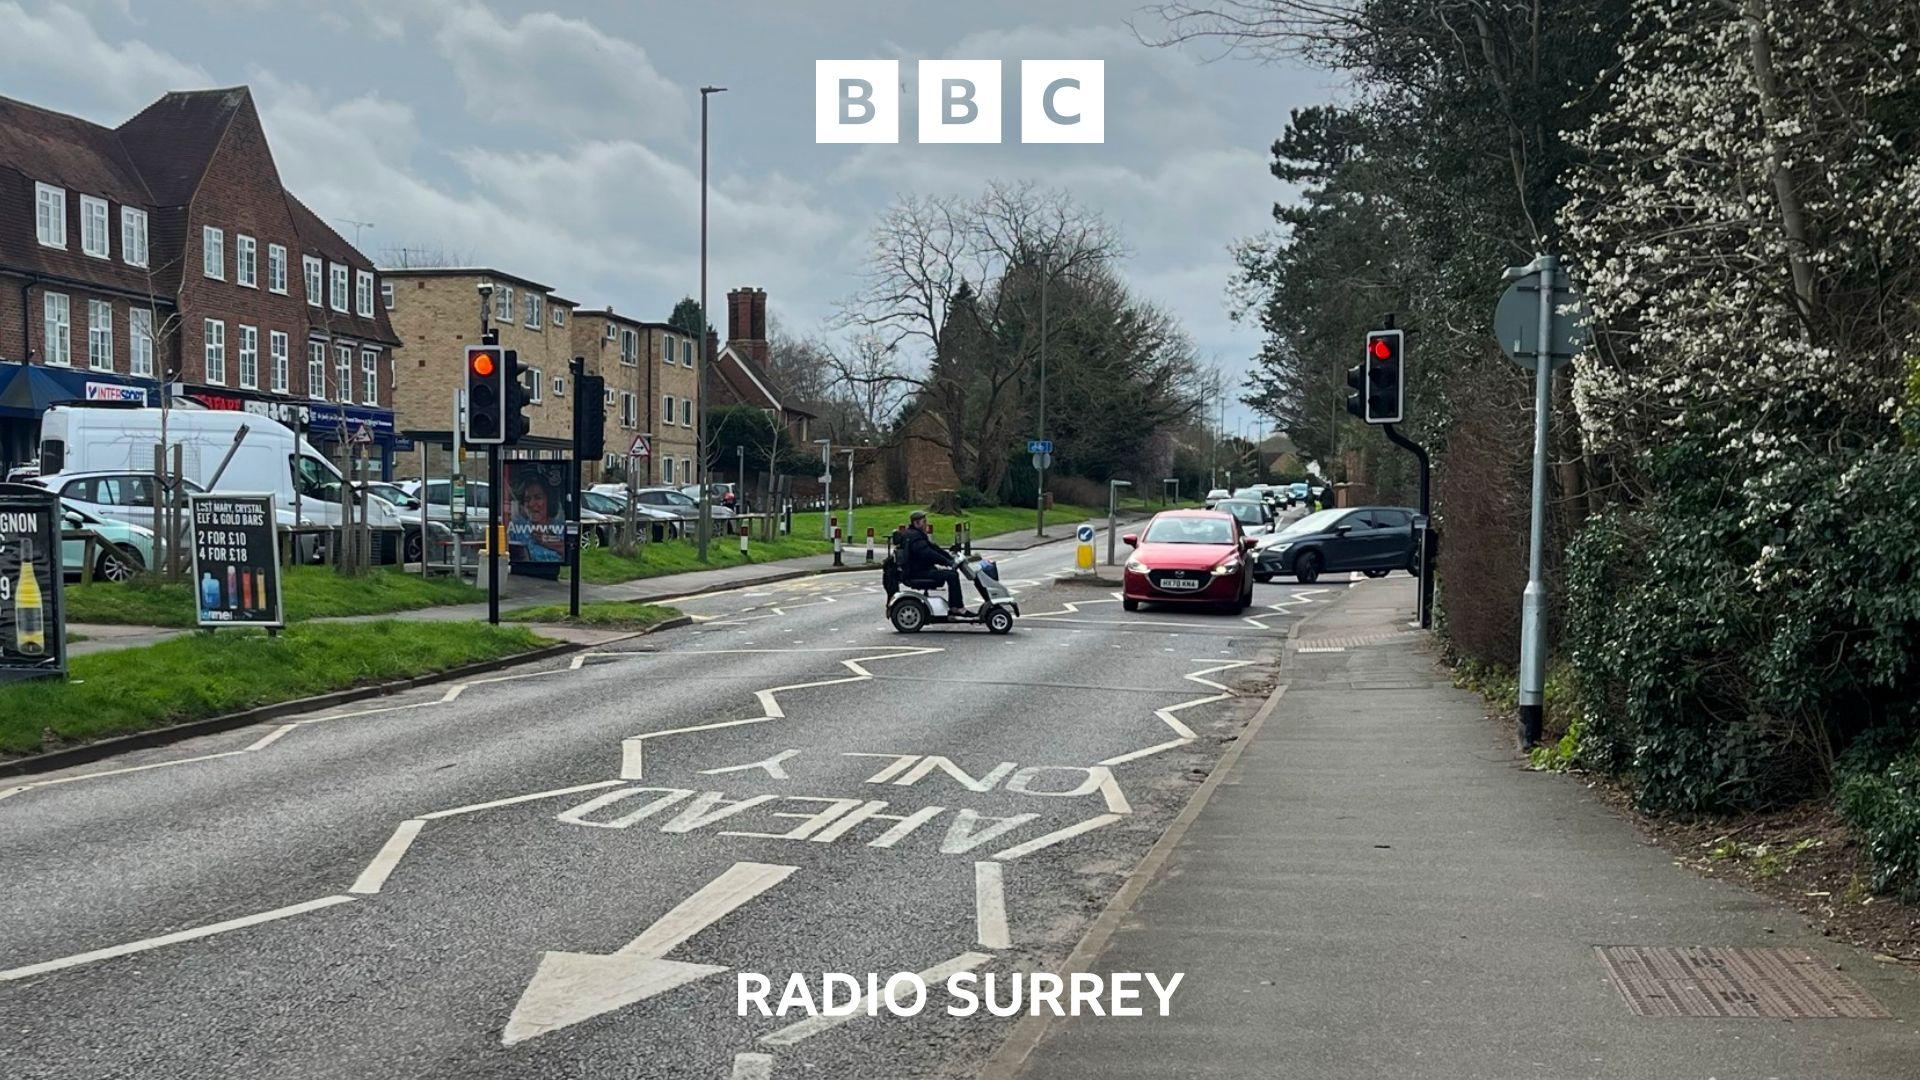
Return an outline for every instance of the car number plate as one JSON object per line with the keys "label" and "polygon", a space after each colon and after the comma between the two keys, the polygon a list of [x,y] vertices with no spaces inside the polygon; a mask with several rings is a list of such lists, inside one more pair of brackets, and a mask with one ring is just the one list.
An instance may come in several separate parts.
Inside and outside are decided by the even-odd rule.
{"label": "car number plate", "polygon": [[1193,579],[1168,578],[1161,581],[1161,588],[1171,590],[1195,590],[1201,587],[1201,582]]}

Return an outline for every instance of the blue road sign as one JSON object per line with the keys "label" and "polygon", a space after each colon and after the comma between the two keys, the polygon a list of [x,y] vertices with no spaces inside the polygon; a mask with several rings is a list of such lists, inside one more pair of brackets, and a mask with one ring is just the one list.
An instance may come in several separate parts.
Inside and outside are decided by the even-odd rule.
{"label": "blue road sign", "polygon": [[1094,540],[1095,530],[1091,525],[1086,524],[1082,524],[1077,527],[1076,532],[1077,538],[1080,543],[1090,543]]}
{"label": "blue road sign", "polygon": [[1031,454],[1050,454],[1053,450],[1053,443],[1049,440],[1034,439],[1029,441],[1028,446],[1028,452]]}

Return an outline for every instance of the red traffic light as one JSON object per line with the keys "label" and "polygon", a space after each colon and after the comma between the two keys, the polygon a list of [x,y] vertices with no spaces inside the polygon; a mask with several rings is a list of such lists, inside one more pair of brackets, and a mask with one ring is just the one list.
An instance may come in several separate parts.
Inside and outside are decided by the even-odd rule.
{"label": "red traffic light", "polygon": [[1370,349],[1373,356],[1378,359],[1389,359],[1392,355],[1392,350],[1385,337],[1375,337],[1370,344]]}
{"label": "red traffic light", "polygon": [[496,367],[493,355],[487,352],[476,352],[472,357],[471,362],[473,373],[481,377],[489,377],[493,375]]}

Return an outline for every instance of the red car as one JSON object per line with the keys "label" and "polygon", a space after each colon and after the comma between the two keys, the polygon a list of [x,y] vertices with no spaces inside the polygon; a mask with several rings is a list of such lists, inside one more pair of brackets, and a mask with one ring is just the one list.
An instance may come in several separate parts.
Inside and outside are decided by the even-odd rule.
{"label": "red car", "polygon": [[1197,510],[1161,512],[1151,520],[1143,534],[1126,534],[1123,541],[1136,550],[1124,566],[1123,608],[1135,612],[1142,602],[1169,603],[1200,603],[1229,606],[1234,611],[1244,610],[1253,600],[1253,538],[1243,535],[1237,519],[1225,512]]}

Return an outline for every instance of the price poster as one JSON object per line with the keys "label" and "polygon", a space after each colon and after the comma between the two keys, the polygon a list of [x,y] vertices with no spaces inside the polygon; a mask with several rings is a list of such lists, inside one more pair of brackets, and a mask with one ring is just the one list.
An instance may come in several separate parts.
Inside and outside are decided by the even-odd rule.
{"label": "price poster", "polygon": [[64,675],[66,666],[60,524],[57,495],[33,485],[0,484],[0,680]]}
{"label": "price poster", "polygon": [[272,494],[195,493],[189,496],[193,543],[192,587],[196,602],[198,626],[206,627],[236,625],[280,627],[283,623],[275,511]]}

